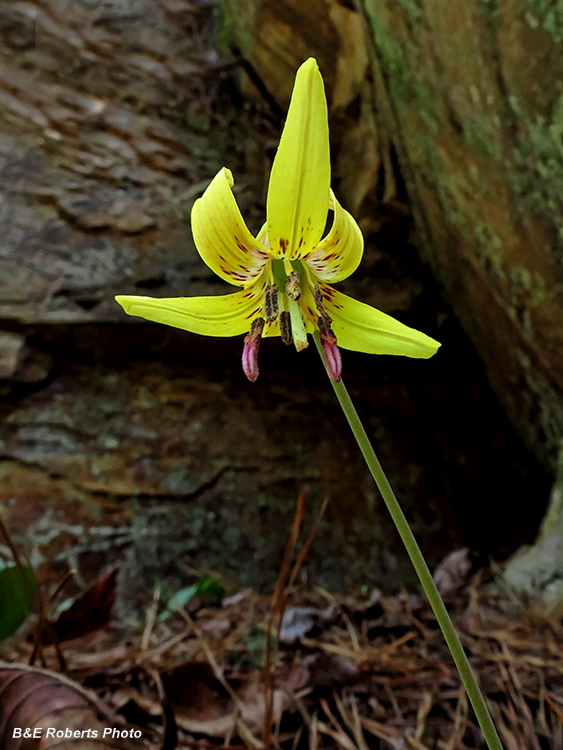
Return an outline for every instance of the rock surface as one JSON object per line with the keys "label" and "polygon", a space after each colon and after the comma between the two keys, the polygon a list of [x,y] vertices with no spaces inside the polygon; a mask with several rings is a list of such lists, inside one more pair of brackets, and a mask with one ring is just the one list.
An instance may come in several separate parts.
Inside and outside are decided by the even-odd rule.
{"label": "rock surface", "polygon": [[153,0],[104,3],[82,1],[52,0],[45,2],[3,2],[0,12],[0,160],[2,242],[0,252],[0,317],[28,323],[104,321],[123,319],[113,295],[148,288],[176,296],[194,288],[215,291],[211,273],[199,261],[188,230],[191,205],[221,165],[219,150],[196,123],[206,112],[200,96],[204,79],[213,88],[219,74],[214,72],[195,31],[198,14],[190,2],[160,3]]}
{"label": "rock surface", "polygon": [[[70,327],[61,346],[61,332],[55,329],[48,344],[56,359],[49,384],[21,391],[16,402],[4,404],[0,435],[0,505],[16,541],[26,544],[44,579],[55,583],[71,567],[77,569],[77,581],[90,580],[109,564],[120,563],[120,602],[128,613],[150,600],[155,583],[161,581],[163,598],[185,585],[193,571],[216,571],[234,588],[243,583],[268,589],[275,581],[300,490],[308,489],[304,534],[310,527],[326,493],[330,498],[329,508],[304,568],[310,579],[331,589],[348,589],[363,584],[390,590],[413,578],[411,566],[339,410],[314,352],[295,353],[281,361],[278,341],[264,342],[261,377],[251,388],[238,368],[238,342],[227,342],[222,353],[214,354],[201,339],[170,330],[164,339],[155,325],[132,330]],[[452,360],[429,372],[426,363],[381,361],[376,371],[364,375],[365,361],[346,356],[348,385],[430,564],[436,564],[451,549],[467,543],[487,554],[503,555],[531,537],[529,509],[521,513],[510,500],[516,491],[538,487],[538,475],[515,445],[497,432],[502,421],[487,398],[475,401],[465,375]],[[543,508],[538,506],[534,523],[538,523]],[[133,360],[141,352],[147,362]]]}

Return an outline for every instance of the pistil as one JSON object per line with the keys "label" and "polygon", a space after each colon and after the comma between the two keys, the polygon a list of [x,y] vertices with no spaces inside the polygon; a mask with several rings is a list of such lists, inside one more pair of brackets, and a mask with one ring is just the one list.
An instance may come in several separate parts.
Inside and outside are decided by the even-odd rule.
{"label": "pistil", "polygon": [[299,275],[297,271],[293,270],[289,273],[287,280],[286,289],[286,294],[291,300],[298,301],[301,296],[301,291]]}
{"label": "pistil", "polygon": [[308,347],[307,335],[302,313],[298,302],[291,298],[287,298],[291,323],[291,334],[295,347],[298,352]]}

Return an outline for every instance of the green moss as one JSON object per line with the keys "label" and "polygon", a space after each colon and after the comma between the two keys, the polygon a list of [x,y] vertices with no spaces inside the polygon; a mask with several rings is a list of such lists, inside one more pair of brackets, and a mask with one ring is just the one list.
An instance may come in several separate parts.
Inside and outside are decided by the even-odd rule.
{"label": "green moss", "polygon": [[499,0],[481,0],[481,3],[486,14],[491,18],[496,19],[499,14],[499,8],[498,6]]}
{"label": "green moss", "polygon": [[413,21],[418,21],[420,18],[421,10],[415,0],[398,0],[398,3],[404,12],[408,14]]}
{"label": "green moss", "polygon": [[491,227],[479,219],[474,226],[474,233],[478,243],[480,255],[485,256],[493,263],[493,266],[499,266],[499,252],[502,248],[502,240],[492,231]]}
{"label": "green moss", "polygon": [[508,102],[514,114],[520,117],[525,116],[525,111],[521,104],[521,103],[517,96],[513,94],[508,94]]}
{"label": "green moss", "polygon": [[543,116],[536,116],[535,120],[528,124],[527,132],[523,133],[514,152],[517,168],[511,176],[511,184],[526,206],[549,217],[559,231],[559,236],[563,241],[563,97],[560,98],[553,108],[551,120],[547,121]]}
{"label": "green moss", "polygon": [[531,14],[536,19],[543,29],[549,33],[558,45],[563,41],[563,0],[527,0],[523,5],[528,7]]}
{"label": "green moss", "polygon": [[414,97],[414,80],[409,69],[405,65],[403,57],[403,50],[397,40],[390,34],[386,28],[378,24],[372,24],[376,48],[381,58],[385,72],[389,78],[395,94],[399,100],[410,102]]}
{"label": "green moss", "polygon": [[219,19],[217,37],[218,47],[225,52],[236,46],[246,56],[250,55],[255,44],[257,19],[260,3],[255,0],[221,0],[219,8]]}
{"label": "green moss", "polygon": [[[384,74],[389,84],[390,92],[394,101],[398,106],[415,104],[419,116],[433,135],[437,133],[439,128],[435,113],[435,93],[428,85],[426,80],[417,72],[423,68],[417,63],[418,49],[415,43],[408,39],[399,39],[380,21],[372,0],[366,0],[365,5],[373,36],[374,45],[382,64]],[[410,0],[401,0],[400,5],[412,19],[418,18],[419,10],[415,3]]]}
{"label": "green moss", "polygon": [[538,307],[543,305],[547,298],[547,291],[545,281],[539,273],[535,272],[531,272],[525,267],[518,265],[513,265],[507,271],[507,278],[509,279],[511,288],[514,294],[518,294],[525,295],[528,304],[532,307]]}
{"label": "green moss", "polygon": [[464,211],[460,207],[466,204],[466,200],[463,194],[466,188],[466,183],[463,177],[454,172],[448,173],[444,172],[443,166],[439,161],[434,168],[434,182],[437,194],[444,213],[450,222],[460,229],[464,233],[472,226],[472,222]]}
{"label": "green moss", "polygon": [[467,143],[476,151],[484,155],[492,157],[499,162],[503,160],[503,154],[500,145],[494,141],[491,129],[491,123],[489,115],[481,111],[476,112],[469,118],[464,118],[462,125],[464,136]]}

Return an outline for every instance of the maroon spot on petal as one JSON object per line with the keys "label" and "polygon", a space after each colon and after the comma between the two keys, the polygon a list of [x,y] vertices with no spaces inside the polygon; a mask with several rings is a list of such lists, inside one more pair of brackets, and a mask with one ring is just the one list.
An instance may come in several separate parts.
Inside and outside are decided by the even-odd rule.
{"label": "maroon spot on petal", "polygon": [[284,238],[280,238],[280,240],[279,241],[281,250],[285,253],[287,251],[288,245],[288,239]]}
{"label": "maroon spot on petal", "polygon": [[304,238],[302,235],[301,238],[300,238],[298,247],[301,248],[303,244],[304,240]]}

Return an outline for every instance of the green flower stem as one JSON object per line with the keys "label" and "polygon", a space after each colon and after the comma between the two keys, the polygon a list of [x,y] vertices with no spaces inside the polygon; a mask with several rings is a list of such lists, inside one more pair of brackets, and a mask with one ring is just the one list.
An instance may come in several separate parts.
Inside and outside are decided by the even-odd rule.
{"label": "green flower stem", "polygon": [[[435,584],[429,569],[403,512],[376,455],[343,382],[331,381],[335,393],[372,475],[378,487],[401,537],[448,645],[486,740],[489,750],[503,750],[499,737],[476,679],[453,624]],[[318,332],[314,332],[314,339],[326,369],[325,355]]]}

